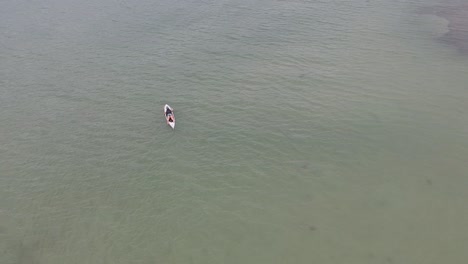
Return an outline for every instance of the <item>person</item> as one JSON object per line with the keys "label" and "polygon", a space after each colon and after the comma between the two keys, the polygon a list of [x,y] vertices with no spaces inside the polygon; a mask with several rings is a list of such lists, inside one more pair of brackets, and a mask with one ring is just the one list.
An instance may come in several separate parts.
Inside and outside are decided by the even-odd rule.
{"label": "person", "polygon": [[172,115],[172,112],[170,108],[167,108],[166,111],[166,116],[170,115],[171,113]]}

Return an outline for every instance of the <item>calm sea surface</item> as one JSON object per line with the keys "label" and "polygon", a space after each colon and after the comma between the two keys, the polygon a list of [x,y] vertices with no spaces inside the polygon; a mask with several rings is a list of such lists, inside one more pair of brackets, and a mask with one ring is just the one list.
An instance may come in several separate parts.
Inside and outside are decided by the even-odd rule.
{"label": "calm sea surface", "polygon": [[[447,30],[447,21],[437,16],[416,14],[418,9],[439,2],[418,0],[399,1],[225,0],[104,0],[94,1],[60,0],[29,1],[0,0],[0,263],[5,264],[137,264],[166,263],[233,264],[314,263],[327,264],[434,263],[466,263],[468,243],[468,57],[440,39]],[[165,102],[174,107],[178,123],[174,131],[165,124],[163,109]]]}

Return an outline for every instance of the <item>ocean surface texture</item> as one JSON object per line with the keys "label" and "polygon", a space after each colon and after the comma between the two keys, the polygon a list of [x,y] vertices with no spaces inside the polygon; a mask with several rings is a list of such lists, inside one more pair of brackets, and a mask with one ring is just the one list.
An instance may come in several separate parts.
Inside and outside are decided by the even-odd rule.
{"label": "ocean surface texture", "polygon": [[[366,264],[467,264],[468,254],[468,84],[468,0],[339,0],[335,1],[291,0],[41,0],[0,0],[0,264],[8,264]],[[168,102],[175,110],[177,124],[174,131],[164,123],[163,106]]]}

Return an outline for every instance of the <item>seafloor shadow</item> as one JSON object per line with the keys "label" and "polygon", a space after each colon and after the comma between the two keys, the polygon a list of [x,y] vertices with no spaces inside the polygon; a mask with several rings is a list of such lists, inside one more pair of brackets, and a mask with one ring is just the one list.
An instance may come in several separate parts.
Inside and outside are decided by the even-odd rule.
{"label": "seafloor shadow", "polygon": [[440,39],[443,41],[457,48],[464,54],[468,55],[468,1],[458,1],[458,4],[451,4],[447,3],[446,5],[442,4],[440,5],[421,8],[418,12],[420,14],[430,14],[438,16],[443,18],[448,21],[448,32]]}

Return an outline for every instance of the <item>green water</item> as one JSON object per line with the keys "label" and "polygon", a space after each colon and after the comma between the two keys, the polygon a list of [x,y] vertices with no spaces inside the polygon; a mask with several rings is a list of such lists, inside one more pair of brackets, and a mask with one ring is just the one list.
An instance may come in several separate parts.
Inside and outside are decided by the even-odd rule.
{"label": "green water", "polygon": [[[82,1],[71,0],[17,1],[8,0],[1,3],[0,14],[0,264],[127,263],[360,263],[465,263],[468,256],[468,206],[468,59],[453,47],[437,40],[446,30],[447,22],[439,17],[414,14],[417,8],[431,4],[426,1],[315,1],[234,0]],[[178,123],[174,132],[165,124],[162,108],[166,102],[174,107]]]}

